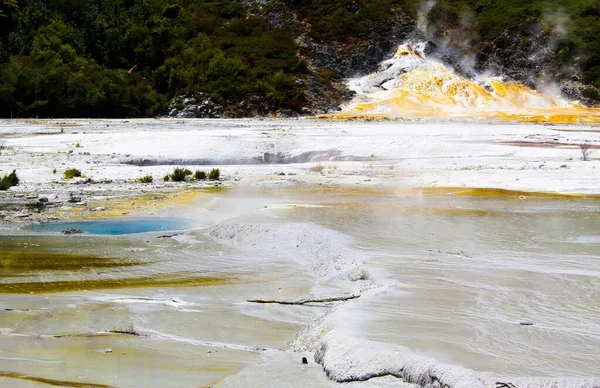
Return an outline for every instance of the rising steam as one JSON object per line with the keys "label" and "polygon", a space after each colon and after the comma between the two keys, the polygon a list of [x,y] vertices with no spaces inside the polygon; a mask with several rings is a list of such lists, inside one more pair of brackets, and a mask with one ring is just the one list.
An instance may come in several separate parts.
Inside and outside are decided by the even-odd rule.
{"label": "rising steam", "polygon": [[422,3],[417,15],[417,28],[423,33],[427,36],[428,30],[428,25],[429,27],[428,18],[429,14],[435,5],[437,4],[438,0],[427,0]]}
{"label": "rising steam", "polygon": [[437,60],[427,57],[425,51],[426,43],[401,45],[394,57],[381,63],[379,71],[364,77],[349,80],[349,88],[356,93],[356,98],[341,112],[340,117],[387,117],[391,118],[412,117],[457,117],[502,119],[507,120],[599,123],[600,119],[600,110],[589,109],[560,97],[560,90],[552,90],[552,85],[548,83],[548,96],[514,82],[507,82],[498,77],[487,77],[481,74],[478,80],[472,80],[457,74],[453,70]]}

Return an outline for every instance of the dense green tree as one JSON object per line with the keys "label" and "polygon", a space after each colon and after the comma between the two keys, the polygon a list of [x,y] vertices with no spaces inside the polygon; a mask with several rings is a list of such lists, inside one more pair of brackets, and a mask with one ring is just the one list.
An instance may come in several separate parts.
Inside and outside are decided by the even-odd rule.
{"label": "dense green tree", "polygon": [[[273,91],[268,92],[264,86],[273,75],[282,72],[287,80],[294,80],[308,70],[296,56],[294,41],[288,32],[273,27],[263,19],[247,17],[243,4],[238,1],[148,0],[27,0],[18,11],[6,15],[9,26],[0,36],[0,116],[70,116],[109,117],[148,116],[165,112],[169,99],[184,93],[202,91],[227,105],[236,104],[248,97],[265,101],[271,111],[282,109],[299,109],[298,102],[282,98],[273,99]],[[299,95],[303,90],[291,81],[293,92],[282,90],[283,95]]]}
{"label": "dense green tree", "polygon": [[[0,2],[0,6],[1,6],[5,8],[17,8],[17,0],[1,0]],[[0,17],[6,16],[4,14],[4,10],[0,8]]]}
{"label": "dense green tree", "polygon": [[[375,30],[388,21],[399,10],[415,17],[422,8],[422,0],[272,0],[264,5],[266,12],[283,4],[289,12],[282,28],[275,28],[264,19],[250,15],[245,2],[232,0],[0,0],[0,117],[42,116],[135,117],[165,113],[171,99],[182,94],[202,92],[241,115],[246,114],[244,100],[262,105],[266,113],[289,109],[299,111],[305,104],[302,82],[297,82],[311,71],[297,55],[298,48],[294,40],[300,23],[312,39],[334,42],[347,49],[373,38]],[[432,27],[444,31],[460,28],[467,28],[477,40],[474,44],[496,41],[503,33],[536,23],[546,29],[557,29],[555,17],[565,17],[558,24],[566,30],[556,42],[554,57],[557,68],[567,68],[573,65],[582,71],[584,82],[600,87],[600,7],[597,0],[531,0],[439,0],[428,15]],[[585,95],[598,96],[591,87]]]}

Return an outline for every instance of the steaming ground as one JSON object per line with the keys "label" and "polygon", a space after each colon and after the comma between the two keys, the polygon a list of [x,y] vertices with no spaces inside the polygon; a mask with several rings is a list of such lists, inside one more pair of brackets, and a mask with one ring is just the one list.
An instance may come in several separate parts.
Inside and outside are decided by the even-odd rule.
{"label": "steaming ground", "polygon": [[[271,120],[187,120],[137,120],[133,121],[105,121],[33,122],[5,121],[1,123],[3,149],[0,174],[17,169],[23,183],[10,192],[34,192],[63,195],[75,191],[154,191],[176,186],[162,182],[162,177],[176,166],[185,166],[194,169],[219,167],[226,178],[225,185],[238,180],[240,185],[251,185],[276,181],[280,184],[341,184],[362,187],[418,188],[423,187],[480,187],[532,191],[545,191],[575,193],[591,193],[599,191],[595,176],[596,162],[582,162],[579,144],[590,141],[597,149],[598,133],[591,126],[503,125],[471,121],[433,121],[372,123],[352,122],[333,123],[310,120],[275,121]],[[63,170],[76,167],[96,184],[86,185],[77,180],[67,182],[61,179]],[[154,184],[145,186],[131,185],[131,181],[147,174],[155,176]],[[319,165],[323,168],[321,172],[309,170]],[[592,148],[590,158],[599,157]]]}
{"label": "steaming ground", "polygon": [[[600,123],[600,110],[584,107],[576,101],[570,101],[561,97],[558,86],[553,87],[551,82],[540,82],[540,90],[536,91],[514,82],[507,82],[501,77],[492,77],[485,74],[473,75],[471,79],[455,73],[452,68],[426,56],[426,43],[408,43],[400,46],[393,57],[380,63],[378,72],[349,80],[348,87],[355,92],[355,97],[342,111],[330,116],[343,118],[356,117],[386,118],[433,117],[492,118],[498,120],[529,122],[572,123]],[[435,2],[426,2],[422,11],[427,14]]]}
{"label": "steaming ground", "polygon": [[[587,141],[598,144],[597,128],[586,126],[553,126],[444,121],[388,122],[383,123],[251,120],[117,120],[58,122],[2,122],[2,174],[16,168],[23,184],[0,194],[3,204],[44,195],[58,207],[23,216],[23,210],[4,210],[3,229],[18,236],[0,238],[3,247],[93,253],[124,259],[123,266],[98,270],[51,270],[34,261],[0,280],[3,293],[0,321],[0,383],[26,382],[25,376],[120,386],[206,385],[323,387],[348,382],[350,386],[463,387],[590,387],[599,386],[600,310],[597,305],[600,274],[600,214],[597,149],[592,149],[589,161],[581,161],[580,143]],[[125,216],[114,201],[140,202],[139,196],[151,192],[177,199],[150,209],[127,207],[127,217],[152,214],[183,218],[194,227],[183,234],[167,237],[151,234],[129,237],[23,237],[14,227],[49,217],[73,218]],[[221,190],[199,191],[215,183],[163,183],[160,178],[176,165],[193,169],[220,167],[224,178]],[[77,167],[92,181],[67,182],[59,178],[63,169]],[[106,330],[130,325],[140,336],[119,336]],[[256,304],[251,299],[291,302],[314,300],[304,305]],[[156,179],[150,186],[130,181],[148,173]],[[102,281],[125,279],[118,287],[103,288]],[[329,298],[353,298],[343,302],[318,302]],[[32,294],[25,283],[45,288]],[[80,286],[81,282],[98,285],[93,290]],[[80,203],[67,202],[74,195]],[[207,285],[198,276],[211,279]]]}

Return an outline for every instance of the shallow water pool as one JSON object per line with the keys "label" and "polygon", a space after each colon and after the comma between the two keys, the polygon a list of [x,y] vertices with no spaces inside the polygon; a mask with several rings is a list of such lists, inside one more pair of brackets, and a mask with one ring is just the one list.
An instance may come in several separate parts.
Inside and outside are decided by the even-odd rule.
{"label": "shallow water pool", "polygon": [[75,222],[68,222],[48,223],[31,226],[29,230],[40,233],[59,233],[68,229],[79,230],[85,233],[99,235],[123,235],[162,231],[173,231],[189,229],[189,225],[181,220],[171,219],[156,218],[154,219],[132,219],[110,220],[79,221]]}

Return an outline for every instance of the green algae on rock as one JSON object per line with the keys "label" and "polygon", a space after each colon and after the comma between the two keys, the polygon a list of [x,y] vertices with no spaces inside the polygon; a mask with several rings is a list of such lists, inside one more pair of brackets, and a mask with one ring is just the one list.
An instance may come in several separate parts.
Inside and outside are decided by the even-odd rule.
{"label": "green algae on rock", "polygon": [[27,293],[52,293],[76,291],[119,289],[154,287],[193,287],[223,285],[232,282],[232,278],[215,276],[201,276],[196,273],[188,272],[178,273],[160,274],[149,276],[126,278],[128,277],[85,280],[67,280],[0,283],[0,293],[26,294]]}
{"label": "green algae on rock", "polygon": [[78,388],[109,388],[113,386],[102,384],[91,383],[83,382],[79,382],[59,380],[33,376],[21,373],[16,372],[0,371],[0,377],[10,378],[17,379],[25,380],[42,383],[53,386],[60,386]]}
{"label": "green algae on rock", "polygon": [[25,248],[10,248],[5,250],[0,258],[0,267],[4,276],[9,277],[18,277],[34,275],[49,271],[67,271],[72,272],[89,271],[93,270],[137,266],[147,264],[141,261],[128,261],[123,259],[90,255],[80,254],[61,253],[48,251],[32,250]]}

